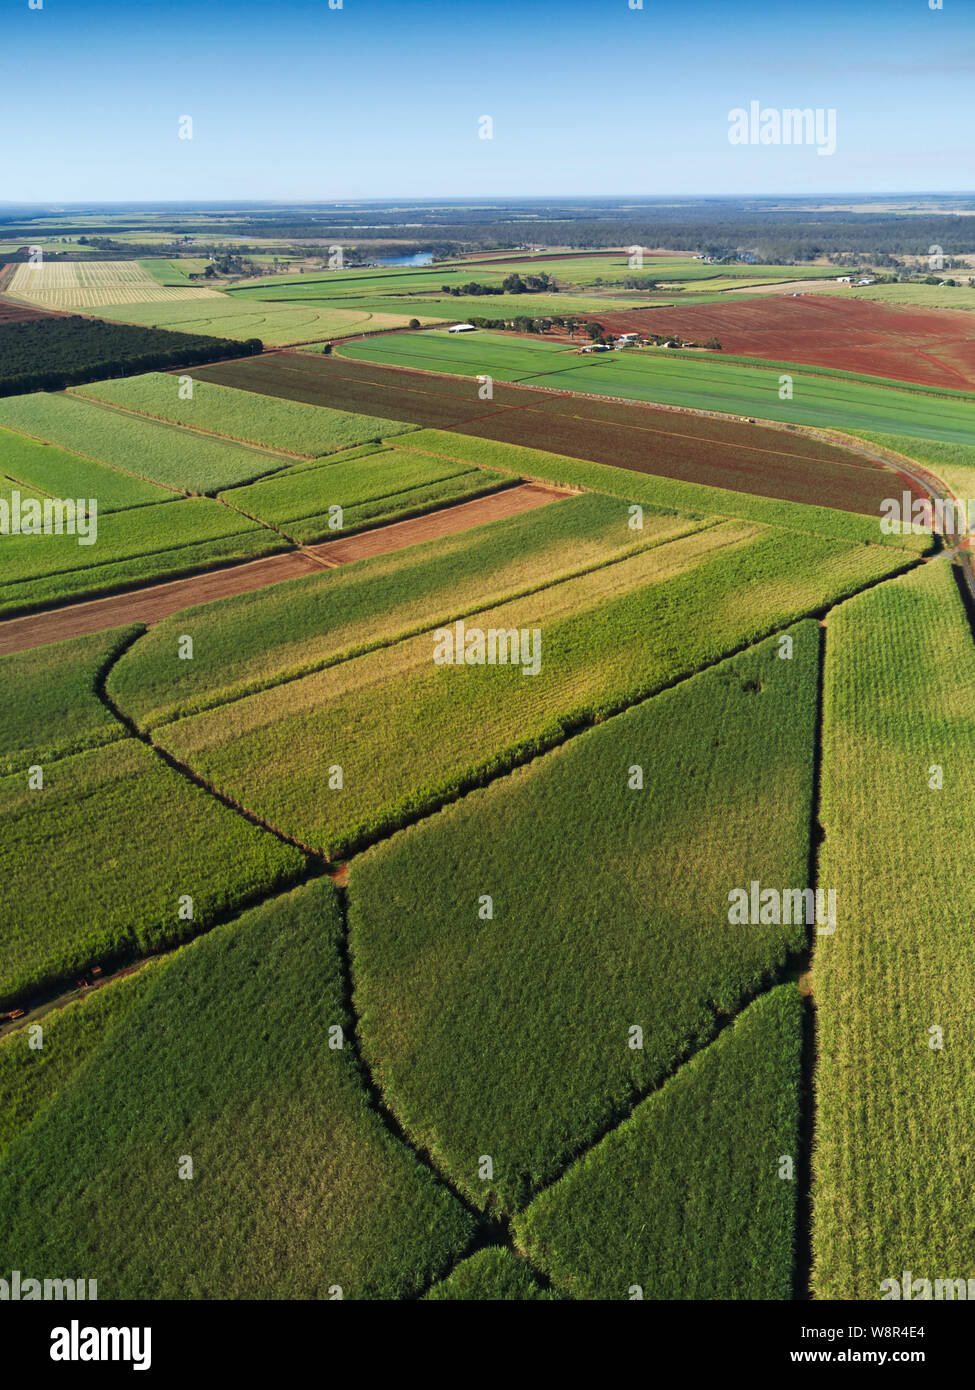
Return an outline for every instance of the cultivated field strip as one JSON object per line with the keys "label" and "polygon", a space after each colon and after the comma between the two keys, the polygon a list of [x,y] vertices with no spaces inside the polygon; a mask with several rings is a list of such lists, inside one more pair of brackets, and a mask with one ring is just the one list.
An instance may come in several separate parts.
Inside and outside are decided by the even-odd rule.
{"label": "cultivated field strip", "polygon": [[497,333],[453,335],[437,331],[420,335],[398,334],[343,345],[342,354],[352,359],[472,376],[487,374],[499,380],[727,413],[825,428],[875,430],[975,446],[975,434],[970,401],[952,399],[921,388],[886,388],[853,378],[819,377],[813,372],[795,377],[791,401],[779,397],[779,375],[776,369],[667,356],[664,350],[613,352],[599,358],[581,357],[559,345],[549,343],[544,354],[534,346],[529,350]]}
{"label": "cultivated field strip", "polygon": [[[654,692],[709,663],[910,563],[878,548],[854,547],[728,522],[478,615],[477,628],[543,630],[546,654],[537,675],[525,676],[518,665],[436,665],[431,633],[155,731],[158,744],[221,792],[302,843],[334,858],[414,818],[496,772],[560,742],[569,732]],[[340,796],[327,788],[336,765],[344,769]],[[391,763],[386,752],[392,742],[401,752]]]}
{"label": "cultivated field strip", "polygon": [[95,498],[99,514],[176,499],[179,492],[85,457],[6,429],[0,429],[0,471],[12,481],[37,489],[54,497],[80,499],[87,505],[89,499]]}
{"label": "cultivated field strip", "polygon": [[0,656],[0,685],[4,692],[4,717],[0,730],[0,775],[23,771],[33,764],[47,764],[58,758],[123,738],[125,730],[101,699],[98,683],[101,672],[111,666],[142,629],[137,626],[128,626],[43,647],[36,651]]}
{"label": "cultivated field strip", "polygon": [[797,1154],[803,1005],[796,985],[786,983],[757,998],[707,1048],[689,1059],[668,1081],[514,1220],[515,1239],[565,1296],[585,1300],[622,1300],[638,1285],[647,1300],[789,1300],[794,1260],[796,1182],[783,1173],[783,1158]]}
{"label": "cultivated field strip", "polygon": [[[889,493],[892,477],[874,462],[841,446],[796,432],[718,414],[706,415],[707,402],[702,396],[682,410],[641,402],[606,399],[563,391],[528,389],[495,380],[491,400],[480,400],[476,381],[332,355],[326,359],[293,352],[189,369],[194,379],[247,389],[260,394],[346,409],[388,414],[423,427],[452,430],[512,444],[540,447],[552,453],[694,484],[713,484],[739,492],[815,505],[828,498],[831,507],[876,515],[880,500]],[[522,339],[514,344],[519,352],[549,353],[551,346]],[[588,361],[569,354],[568,361]]]}
{"label": "cultivated field strip", "polygon": [[[353,978],[363,1052],[383,1095],[403,1126],[477,1205],[516,1209],[716,1032],[720,1017],[733,1015],[806,944],[805,925],[734,925],[728,921],[729,891],[756,878],[767,884],[806,886],[819,645],[816,624],[793,629],[794,657],[781,660],[776,638],[734,657],[599,726],[351,861],[348,887]],[[493,1176],[477,1173],[480,1154],[493,1156]],[[642,1031],[638,1049],[630,1042],[634,1025]]]}
{"label": "cultivated field strip", "polygon": [[817,940],[812,979],[818,1011],[813,1226],[813,1291],[821,1299],[878,1299],[886,1278],[967,1278],[971,1271],[970,1191],[971,1101],[975,1086],[975,1036],[971,1003],[972,835],[975,681],[975,647],[951,567],[939,560],[840,606],[829,616],[826,652],[821,819],[827,836],[820,857],[820,883],[836,889],[839,919],[835,934]]}
{"label": "cultivated field strip", "polygon": [[244,484],[292,463],[294,457],[182,429],[178,430],[162,422],[105,408],[73,393],[36,394],[0,399],[0,425],[58,446],[168,488],[205,493]]}
{"label": "cultivated field strip", "polygon": [[[90,1038],[85,1062],[60,1082],[55,1105],[47,1104],[0,1156],[0,1202],[8,1216],[5,1242],[25,1268],[82,1269],[98,1283],[99,1298],[330,1299],[395,1299],[412,1297],[464,1255],[476,1227],[473,1216],[386,1127],[367,1099],[352,1047],[332,1048],[335,1026],[352,1033],[342,967],[342,921],[334,888],[320,879],[268,902],[174,954],[146,979],[136,976],[112,1026]],[[192,1154],[195,1183],[174,1182],[174,1155]],[[0,1055],[24,1042],[16,1036],[0,1044]],[[121,1189],[129,1195],[121,1208],[113,1201]]]}
{"label": "cultivated field strip", "polygon": [[147,506],[108,515],[99,520],[97,545],[80,545],[77,535],[11,536],[4,538],[5,582],[0,588],[0,616],[26,613],[75,598],[90,598],[137,585],[249,559],[285,548],[288,543],[273,531],[207,498],[197,497],[157,506]]}
{"label": "cultivated field strip", "polygon": [[165,373],[151,373],[141,376],[76,388],[71,394],[180,426],[235,441],[306,457],[318,457],[343,448],[407,431],[410,426],[394,420],[294,402],[254,398],[253,394],[205,382],[194,382],[192,398],[181,398],[177,379]]}
{"label": "cultivated field strip", "polygon": [[[710,524],[703,519],[646,510],[642,532],[630,530],[628,508],[615,499],[585,494],[557,499],[550,496],[543,507],[400,551],[371,557],[348,569],[313,574],[270,592],[257,592],[181,611],[177,617],[159,624],[128,649],[109,674],[108,693],[143,730],[295,678],[373,647],[388,646],[406,636],[548,586]],[[174,659],[176,638],[184,632],[194,636],[194,661],[185,662]]]}
{"label": "cultivated field strip", "polygon": [[[43,790],[32,787],[24,770],[0,779],[1,864],[8,891],[0,953],[0,1003],[56,983],[94,963],[148,953],[198,934],[205,926],[302,876],[305,856],[226,808],[167,766],[143,742],[127,737],[105,747],[63,758],[46,767]],[[192,897],[192,918],[180,913],[182,895]],[[57,866],[56,876],[37,873],[38,861]]]}

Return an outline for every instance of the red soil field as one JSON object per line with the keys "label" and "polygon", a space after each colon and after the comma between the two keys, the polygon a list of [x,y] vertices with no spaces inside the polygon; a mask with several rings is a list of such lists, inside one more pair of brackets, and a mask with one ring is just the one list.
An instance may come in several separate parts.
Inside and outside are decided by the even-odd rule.
{"label": "red soil field", "polygon": [[261,393],[519,444],[590,461],[760,495],[875,515],[896,477],[898,489],[918,490],[909,480],[856,453],[786,430],[633,403],[623,403],[494,383],[494,401],[478,400],[476,382],[405,369],[292,352],[272,354],[188,369],[197,378]]}
{"label": "red soil field", "polygon": [[975,314],[959,310],[904,307],[821,294],[795,297],[770,296],[762,299],[626,311],[591,316],[611,333],[675,334],[700,343],[716,335],[725,353],[816,366],[825,366],[864,374],[962,390],[975,388]]}
{"label": "red soil field", "polygon": [[43,310],[33,308],[8,301],[0,300],[0,324],[31,321],[51,317],[49,313]]}

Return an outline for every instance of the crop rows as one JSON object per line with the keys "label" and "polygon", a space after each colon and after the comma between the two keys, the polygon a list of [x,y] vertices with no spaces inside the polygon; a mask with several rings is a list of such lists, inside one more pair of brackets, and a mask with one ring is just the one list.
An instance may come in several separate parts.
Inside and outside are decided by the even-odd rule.
{"label": "crop rows", "polygon": [[410,427],[396,421],[260,397],[236,389],[194,381],[191,398],[182,398],[177,378],[161,373],[151,373],[145,376],[88,387],[78,393],[153,418],[273,449],[306,456],[320,456],[345,447],[403,432]]}
{"label": "crop rows", "polygon": [[[333,856],[407,821],[485,776],[562,740],[571,729],[598,718],[902,566],[895,552],[767,531],[742,523],[725,523],[477,615],[477,629],[541,631],[544,650],[538,674],[525,676],[520,665],[436,665],[432,632],[156,731],[155,740],[217,787],[294,837]],[[342,791],[328,787],[336,766],[343,768]]]}
{"label": "crop rows", "polygon": [[[814,622],[793,629],[793,657],[781,660],[774,638],[621,715],[352,860],[349,879],[351,962],[364,1056],[398,1120],[477,1205],[518,1209],[575,1154],[621,1117],[715,1031],[718,1015],[733,1015],[806,941],[806,925],[730,923],[729,892],[754,880],[775,887],[806,888],[819,644]],[[484,1153],[494,1161],[490,1176],[478,1173]]]}
{"label": "crop rows", "polygon": [[826,837],[820,860],[819,882],[837,893],[836,933],[818,939],[812,978],[818,1009],[813,1227],[814,1292],[821,1299],[878,1299],[885,1279],[968,1278],[971,1258],[969,1157],[975,1072],[972,1032],[971,869],[973,803],[970,770],[975,751],[971,712],[975,698],[975,648],[950,565],[940,560],[840,606],[829,618],[826,648],[821,816]]}

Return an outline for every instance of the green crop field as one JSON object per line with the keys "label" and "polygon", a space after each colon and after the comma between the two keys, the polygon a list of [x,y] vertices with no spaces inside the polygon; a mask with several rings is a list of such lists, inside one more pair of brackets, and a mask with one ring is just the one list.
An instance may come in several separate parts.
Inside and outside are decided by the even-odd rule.
{"label": "green crop field", "polygon": [[[39,393],[0,400],[0,424],[67,449],[168,488],[209,493],[249,481],[294,462],[288,455],[251,448],[230,441],[177,429],[158,421],[106,408],[72,393],[53,395]],[[163,377],[175,394],[177,378]],[[121,481],[115,478],[110,486],[118,489]],[[78,479],[87,477],[82,465]]]}
{"label": "green crop field", "polygon": [[[732,1014],[805,943],[805,926],[730,924],[729,891],[746,884],[806,887],[818,653],[817,626],[807,623],[794,630],[794,657],[780,660],[777,640],[769,641],[618,717],[352,862],[349,882],[352,965],[364,1052],[393,1111],[476,1204],[516,1208],[677,1065],[688,1049],[709,1039],[719,1015]],[[483,1154],[493,1160],[493,1176],[478,1177]],[[634,767],[643,769],[643,787],[631,788]],[[538,883],[559,885],[540,899]],[[493,916],[480,916],[487,894]]]}
{"label": "green crop field", "polygon": [[[695,529],[704,523],[674,513],[646,511],[643,531],[629,530],[627,507],[615,499],[588,493],[558,501],[540,509],[356,564],[187,610],[152,627],[113,667],[107,680],[109,694],[143,730],[283,682],[474,611],[623,557],[633,551]],[[194,636],[194,661],[177,660],[177,638],[184,633]]]}
{"label": "green crop field", "polygon": [[[214,786],[306,844],[336,856],[433,808],[448,797],[563,739],[569,731],[619,708],[807,613],[811,613],[908,563],[906,554],[763,530],[747,523],[723,523],[484,612],[468,625],[481,629],[540,631],[545,651],[536,675],[523,675],[520,665],[457,666],[433,662],[436,638],[431,632],[155,731],[155,740]],[[343,768],[343,788],[329,789],[335,766]]]}
{"label": "green crop field", "polygon": [[[288,471],[253,485],[221,494],[229,505],[273,525],[305,543],[424,511],[432,507],[509,485],[511,479],[498,472],[469,467],[404,449],[383,451],[346,463],[337,461],[295,473]],[[342,508],[341,518],[329,515],[332,505]]]}
{"label": "green crop field", "polygon": [[150,417],[243,442],[306,456],[321,456],[352,445],[410,430],[409,424],[273,398],[201,381],[192,382],[192,399],[181,399],[178,378],[162,373],[151,373],[121,381],[101,383],[75,393]]}
{"label": "green crop field", "polygon": [[33,1016],[41,1022],[43,1033],[41,1047],[32,1047],[29,1033],[23,1027],[0,1040],[0,1152],[31,1124],[44,1107],[70,1087],[75,1078],[129,1012],[143,998],[161,966],[161,960],[149,960],[136,973],[113,979],[83,999],[55,1011]]}
{"label": "green crop field", "polygon": [[551,1300],[557,1296],[541,1286],[529,1266],[504,1247],[487,1247],[457,1265],[448,1278],[436,1284],[425,1296],[428,1300],[497,1301]]}
{"label": "green crop field", "polygon": [[812,964],[820,1043],[816,1075],[817,1121],[814,1155],[813,1284],[817,1299],[881,1298],[881,1281],[911,1270],[916,1278],[966,1277],[970,1268],[967,1167],[975,1067],[972,1039],[971,887],[969,857],[973,814],[969,770],[975,747],[975,649],[950,565],[940,560],[839,607],[829,618],[826,642],[821,820],[826,831],[818,881],[837,892],[838,924],[834,935],[820,939]]}
{"label": "green crop field", "polygon": [[[792,1295],[800,1086],[801,1004],[796,985],[784,985],[755,1000],[712,1045],[693,1059],[515,1219],[516,1239],[563,1293],[580,1300],[633,1299],[635,1285],[645,1300],[788,1300]],[[793,1169],[783,1169],[783,1158],[792,1159]]]}
{"label": "green crop field", "polygon": [[400,334],[343,345],[341,353],[353,359],[474,377],[485,374],[508,382],[691,408],[841,430],[881,431],[975,447],[974,395],[968,400],[945,398],[921,388],[901,389],[881,387],[855,378],[821,377],[812,371],[792,373],[792,400],[781,400],[778,369],[668,356],[664,348],[582,355],[563,345],[542,342],[525,348],[520,340],[480,331],[460,335],[431,330],[420,335]]}
{"label": "green crop field", "polygon": [[0,774],[13,772],[37,764],[123,738],[126,730],[97,695],[97,683],[100,676],[142,629],[132,625],[0,657],[0,684],[4,692],[4,718],[0,731]]}
{"label": "green crop field", "polygon": [[[406,327],[413,314],[404,312],[376,313],[357,305],[335,307],[331,302],[305,303],[252,302],[235,295],[215,294],[213,298],[109,305],[99,306],[99,317],[122,322],[169,329],[173,331],[243,340],[254,337],[271,347],[339,338],[353,333]],[[437,321],[437,315],[417,313],[422,324]]]}
{"label": "green crop field", "polygon": [[[32,788],[26,770],[0,779],[1,866],[8,895],[0,954],[0,1001],[70,976],[93,963],[151,951],[187,938],[256,897],[297,878],[304,866],[303,855],[225,807],[169,767],[141,743],[129,737],[109,746],[58,760],[44,768],[43,788]],[[192,919],[187,914],[181,898],[192,898]]]}
{"label": "green crop field", "polygon": [[95,543],[84,545],[78,535],[65,534],[8,536],[3,539],[5,565],[0,594],[0,616],[74,598],[109,594],[139,581],[160,580],[287,548],[287,542],[276,533],[211,499],[196,496],[157,506],[145,506],[99,518]]}
{"label": "green crop field", "polygon": [[[349,1046],[330,1049],[330,1026],[350,1027],[339,958],[340,918],[332,885],[319,881],[263,906],[176,953],[138,992],[59,1095],[13,1139],[0,1160],[0,1205],[5,1212],[4,1253],[21,1269],[80,1271],[98,1281],[98,1299],[364,1299],[411,1297],[463,1254],[472,1234],[473,1218],[402,1143],[390,1136],[369,1104]],[[186,1159],[192,1162],[192,1181],[178,1181]]]}
{"label": "green crop field", "polygon": [[54,497],[96,499],[100,514],[174,499],[179,494],[135,476],[6,429],[0,431],[0,473],[14,482],[24,484]]}

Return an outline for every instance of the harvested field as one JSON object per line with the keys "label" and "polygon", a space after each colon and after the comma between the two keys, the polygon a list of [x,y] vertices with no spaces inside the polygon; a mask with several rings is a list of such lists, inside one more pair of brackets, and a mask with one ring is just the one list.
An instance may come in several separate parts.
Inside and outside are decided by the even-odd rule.
{"label": "harvested field", "polygon": [[9,285],[9,293],[46,308],[61,309],[95,308],[112,304],[220,298],[217,292],[206,288],[174,288],[161,285],[136,261],[49,262],[19,265]]}
{"label": "harvested field", "polygon": [[845,450],[782,430],[633,403],[612,401],[494,383],[494,400],[479,401],[475,383],[423,372],[290,352],[191,369],[197,379],[344,410],[383,414],[418,425],[453,430],[643,472],[755,494],[875,515],[882,499],[903,488],[916,491],[910,481]]}
{"label": "harvested field", "polygon": [[746,300],[619,312],[596,316],[605,330],[614,333],[675,334],[699,342],[717,336],[725,353],[835,368],[926,385],[966,390],[975,387],[975,322],[971,314],[956,310],[925,309],[819,295],[812,299],[803,294],[797,299],[778,295],[759,301]]}

